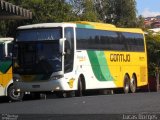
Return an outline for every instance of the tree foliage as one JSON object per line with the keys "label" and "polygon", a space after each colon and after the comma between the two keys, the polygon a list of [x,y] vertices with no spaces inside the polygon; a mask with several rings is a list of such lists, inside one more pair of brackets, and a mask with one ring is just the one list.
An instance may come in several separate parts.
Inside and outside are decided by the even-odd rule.
{"label": "tree foliage", "polygon": [[79,1],[75,0],[69,0],[69,3],[72,7],[73,14],[74,12],[77,18],[77,20],[90,21],[94,22],[97,21],[98,21],[98,16],[97,12],[95,8],[94,1],[92,0],[77,0]]}
{"label": "tree foliage", "polygon": [[[111,23],[116,25],[120,27],[140,27],[141,24],[138,22],[142,22],[136,17],[136,1],[134,0],[78,0],[80,1],[74,0],[69,0],[70,3],[73,8],[73,10],[75,13],[80,19],[81,20],[98,21],[100,21],[106,23]],[[140,20],[142,20],[141,18]]]}
{"label": "tree foliage", "polygon": [[160,67],[160,58],[159,60],[160,56],[160,33],[154,34],[153,32],[149,31],[147,31],[146,37],[147,45],[148,59],[149,75],[154,76],[155,74],[156,68],[159,67]]}
{"label": "tree foliage", "polygon": [[129,27],[134,27],[136,24],[136,1],[134,0],[117,0],[119,1],[115,2],[115,12],[114,23],[118,25],[118,26]]}
{"label": "tree foliage", "polygon": [[90,21],[98,21],[97,14],[97,13],[94,7],[94,3],[93,0],[84,0],[82,6],[83,4],[83,8],[84,8],[81,15],[80,14],[81,18],[80,16],[81,20]]}
{"label": "tree foliage", "polygon": [[136,1],[134,0],[96,0],[95,5],[100,17],[100,18],[103,22],[112,23],[118,26],[123,27],[135,27],[137,19],[136,16]]}

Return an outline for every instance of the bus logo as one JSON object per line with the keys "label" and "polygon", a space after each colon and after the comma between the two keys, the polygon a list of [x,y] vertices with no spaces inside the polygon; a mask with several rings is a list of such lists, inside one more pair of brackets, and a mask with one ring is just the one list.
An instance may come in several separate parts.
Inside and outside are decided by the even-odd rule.
{"label": "bus logo", "polygon": [[73,84],[75,79],[73,78],[71,78],[68,83],[70,88],[73,88]]}
{"label": "bus logo", "polygon": [[110,61],[113,62],[130,62],[130,54],[125,54],[127,55],[123,54],[110,54]]}

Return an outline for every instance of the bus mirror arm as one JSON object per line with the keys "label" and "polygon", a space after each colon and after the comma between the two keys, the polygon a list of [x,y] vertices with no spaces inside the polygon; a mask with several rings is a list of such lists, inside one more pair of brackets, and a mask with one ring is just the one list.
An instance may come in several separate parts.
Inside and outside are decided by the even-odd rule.
{"label": "bus mirror arm", "polygon": [[61,38],[59,42],[60,48],[59,46],[60,50],[59,49],[60,53],[62,53],[62,55],[65,55],[65,44],[66,38]]}

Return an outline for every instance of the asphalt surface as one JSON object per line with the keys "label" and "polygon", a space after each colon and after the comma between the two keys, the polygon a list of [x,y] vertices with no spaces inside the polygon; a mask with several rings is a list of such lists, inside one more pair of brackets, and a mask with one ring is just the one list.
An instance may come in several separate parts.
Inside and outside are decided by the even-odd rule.
{"label": "asphalt surface", "polygon": [[[4,102],[4,101],[0,103],[0,113],[2,116],[8,114],[19,115],[17,114],[24,115],[28,116],[27,115],[31,114],[36,116],[41,114],[44,115],[92,115],[99,114],[103,115],[108,114],[154,114],[160,114],[160,92],[146,92],[142,93],[137,93],[123,94],[103,95],[96,95],[79,97],[63,98],[56,98],[54,95],[53,97],[49,96],[47,99],[31,100],[27,100],[19,102]],[[156,117],[157,119],[154,120],[160,119]],[[120,117],[124,117],[126,116],[122,116]]]}

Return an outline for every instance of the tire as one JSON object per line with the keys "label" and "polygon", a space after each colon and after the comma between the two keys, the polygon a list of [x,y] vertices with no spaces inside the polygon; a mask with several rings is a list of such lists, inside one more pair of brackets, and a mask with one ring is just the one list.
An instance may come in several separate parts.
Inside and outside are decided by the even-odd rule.
{"label": "tire", "polygon": [[58,98],[63,98],[67,97],[66,93],[61,91],[58,91],[56,92],[55,93]]}
{"label": "tire", "polygon": [[132,93],[135,93],[137,88],[137,84],[135,75],[132,75],[132,78],[130,82],[130,89]]}
{"label": "tire", "polygon": [[130,87],[130,80],[128,75],[125,75],[124,80],[124,84],[123,89],[125,94],[129,93]]}
{"label": "tire", "polygon": [[75,91],[69,91],[65,93],[67,94],[66,95],[68,98],[76,96],[75,95]]}
{"label": "tire", "polygon": [[76,96],[79,97],[83,96],[83,88],[81,78],[79,76],[78,83],[78,90],[76,92]]}
{"label": "tire", "polygon": [[15,85],[10,85],[12,86],[9,86],[8,90],[8,94],[7,94],[10,100],[13,101],[21,101],[23,99],[24,95],[24,93],[22,92],[17,92],[14,86]]}

